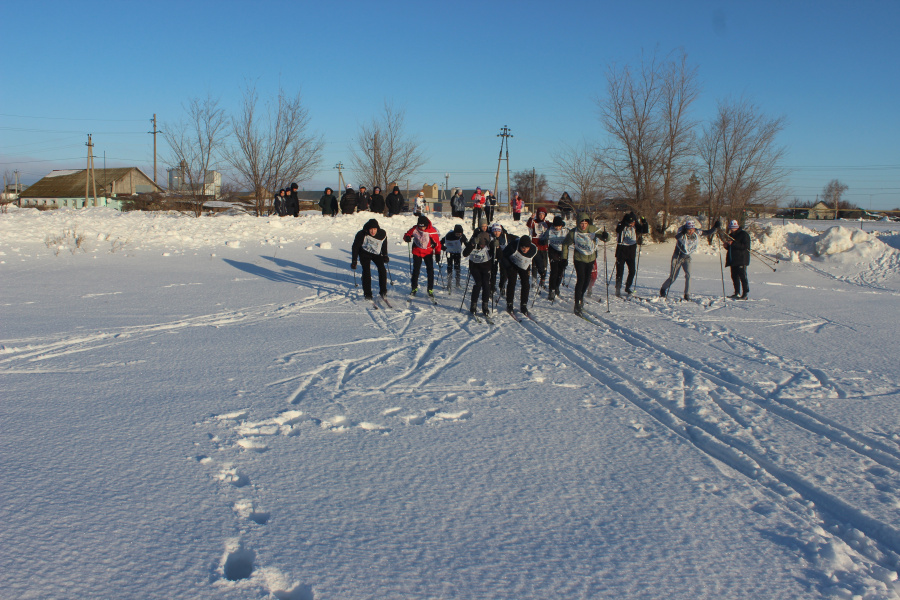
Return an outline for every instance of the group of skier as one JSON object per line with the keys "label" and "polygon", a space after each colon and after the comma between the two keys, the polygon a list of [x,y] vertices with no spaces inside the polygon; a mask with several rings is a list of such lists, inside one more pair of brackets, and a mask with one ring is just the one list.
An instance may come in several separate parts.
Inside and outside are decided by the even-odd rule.
{"label": "group of skier", "polygon": [[[595,226],[587,213],[578,214],[575,228],[568,229],[562,215],[548,222],[546,209],[540,208],[527,222],[529,234],[518,237],[508,232],[498,222],[491,225],[486,217],[479,217],[474,231],[468,239],[460,223],[442,238],[425,214],[418,215],[416,224],[402,236],[410,248],[411,296],[418,295],[421,266],[425,265],[428,297],[434,301],[435,262],[440,263],[443,253],[447,254],[447,288],[455,281],[457,288],[461,287],[461,259],[468,258],[467,288],[471,280],[470,314],[476,315],[480,298],[482,315],[489,319],[492,295],[498,291],[506,296],[506,311],[513,313],[516,286],[520,288],[518,311],[527,317],[532,278],[540,288],[546,287],[548,301],[553,302],[560,294],[560,287],[571,256],[576,278],[573,290],[574,313],[583,317],[584,299],[597,276],[597,258],[602,245],[604,250],[611,237],[610,233]],[[747,298],[749,292],[746,271],[750,254],[750,237],[734,219],[728,224],[727,233],[721,231],[719,220],[708,230],[701,230],[690,217],[678,230],[669,276],[660,288],[660,296],[666,297],[671,286],[682,270],[685,278],[684,298],[689,299],[691,257],[698,249],[701,238],[719,235],[726,250],[726,266],[730,266],[734,292],[731,298]],[[626,297],[633,294],[643,236],[649,233],[648,221],[629,211],[615,227],[615,296],[622,297],[622,283]],[[387,291],[386,264],[388,260],[386,234],[375,219],[370,219],[357,234],[352,247],[351,269],[356,270],[358,262],[362,264],[362,283],[365,298],[372,299],[371,264],[375,264],[378,271],[380,295],[385,298]]]}

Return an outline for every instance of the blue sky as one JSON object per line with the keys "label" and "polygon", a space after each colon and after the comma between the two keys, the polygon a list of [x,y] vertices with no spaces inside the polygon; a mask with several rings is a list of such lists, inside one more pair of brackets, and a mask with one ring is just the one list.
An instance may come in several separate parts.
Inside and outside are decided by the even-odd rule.
{"label": "blue sky", "polygon": [[719,99],[748,96],[769,116],[786,116],[787,126],[779,141],[786,146],[792,196],[811,200],[834,177],[850,185],[846,197],[863,207],[900,208],[900,35],[900,1],[813,1],[554,2],[535,5],[519,2],[325,2],[42,2],[38,0],[5,7],[1,49],[6,83],[0,90],[0,172],[16,170],[30,183],[55,168],[82,168],[87,133],[92,133],[99,168],[106,152],[107,166],[136,165],[152,172],[151,115],[157,113],[161,126],[182,119],[185,100],[212,94],[228,111],[236,108],[244,84],[256,84],[262,96],[281,87],[302,93],[314,130],[326,136],[323,170],[303,186],[309,189],[336,185],[336,162],[350,163],[348,150],[360,121],[370,120],[387,100],[406,110],[408,132],[418,138],[429,160],[413,184],[442,182],[449,171],[451,185],[493,187],[502,125],[509,125],[514,136],[509,143],[511,171],[535,168],[551,176],[550,154],[564,143],[604,140],[594,100],[605,92],[605,72],[609,64],[637,64],[642,52],[685,50],[703,88],[692,115],[701,121],[712,118]]}

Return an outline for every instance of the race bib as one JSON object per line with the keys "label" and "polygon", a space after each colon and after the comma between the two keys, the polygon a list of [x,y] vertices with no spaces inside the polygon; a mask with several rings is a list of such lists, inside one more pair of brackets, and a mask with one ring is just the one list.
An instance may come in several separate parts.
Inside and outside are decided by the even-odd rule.
{"label": "race bib", "polygon": [[429,232],[421,230],[416,228],[413,235],[414,243],[415,247],[425,249],[431,247],[431,236]]}
{"label": "race bib", "polygon": [[626,227],[622,232],[621,245],[628,245],[628,246],[637,244],[637,238],[636,231],[634,227]]}
{"label": "race bib", "polygon": [[533,232],[532,237],[538,238],[545,232],[550,228],[550,224],[545,220],[543,221],[534,221],[532,226]]}
{"label": "race bib", "polygon": [[574,243],[576,250],[579,254],[586,255],[592,255],[595,251],[595,243],[593,234],[576,232]]}
{"label": "race bib", "polygon": [[533,257],[528,259],[517,251],[509,258],[511,262],[520,269],[525,270],[530,269]]}
{"label": "race bib", "polygon": [[374,254],[380,254],[383,246],[384,240],[381,240],[368,235],[367,234],[362,245],[362,250],[369,253]]}
{"label": "race bib", "polygon": [[563,243],[566,237],[568,232],[563,228],[558,232],[554,229],[550,229],[548,236],[548,245],[556,251],[561,252]]}
{"label": "race bib", "polygon": [[490,261],[490,257],[489,246],[474,249],[469,255],[467,259],[471,262],[476,263],[484,263]]}
{"label": "race bib", "polygon": [[445,244],[446,250],[450,253],[458,254],[462,252],[462,243],[460,239],[456,239],[454,240],[445,238]]}
{"label": "race bib", "polygon": [[684,253],[687,255],[691,255],[698,249],[699,243],[699,235],[696,233],[692,236],[685,234],[682,239],[682,245],[684,249]]}

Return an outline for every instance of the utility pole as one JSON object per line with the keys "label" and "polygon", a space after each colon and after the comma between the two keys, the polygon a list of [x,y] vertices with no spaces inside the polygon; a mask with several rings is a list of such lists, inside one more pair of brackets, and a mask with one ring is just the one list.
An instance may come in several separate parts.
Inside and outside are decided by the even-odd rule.
{"label": "utility pole", "polygon": [[16,197],[17,202],[16,202],[18,206],[21,206],[20,202],[19,175],[20,170],[14,170],[15,178],[15,190],[14,190]]}
{"label": "utility pole", "polygon": [[95,207],[97,203],[96,186],[94,171],[94,163],[92,138],[91,134],[88,134],[88,141],[86,145],[88,149],[85,188],[85,198],[84,207],[88,207],[89,183],[93,184],[92,188]]}
{"label": "utility pole", "polygon": [[532,192],[531,196],[532,200],[532,213],[534,213],[536,209],[536,174],[534,166],[532,172]]}
{"label": "utility pole", "polygon": [[157,134],[161,132],[157,128],[157,115],[154,113],[151,120],[152,126],[152,131],[148,132],[148,133],[153,135],[153,165],[154,163],[153,172],[153,180],[154,184],[157,184]]}
{"label": "utility pole", "polygon": [[501,133],[496,136],[501,138],[501,142],[500,153],[498,159],[497,173],[495,179],[494,191],[498,193],[499,182],[500,164],[502,160],[504,160],[503,156],[504,146],[506,147],[506,152],[507,182],[507,186],[508,198],[509,196],[509,173],[508,138],[515,137],[509,132],[511,131],[505,124],[501,129]]}
{"label": "utility pole", "polygon": [[337,169],[339,172],[339,180],[337,193],[339,198],[343,187],[343,180],[342,173],[343,165],[341,161],[335,165],[334,169]]}
{"label": "utility pole", "polygon": [[450,176],[449,172],[445,173],[445,188],[444,186],[445,196],[447,192],[448,194],[449,186],[449,174]]}

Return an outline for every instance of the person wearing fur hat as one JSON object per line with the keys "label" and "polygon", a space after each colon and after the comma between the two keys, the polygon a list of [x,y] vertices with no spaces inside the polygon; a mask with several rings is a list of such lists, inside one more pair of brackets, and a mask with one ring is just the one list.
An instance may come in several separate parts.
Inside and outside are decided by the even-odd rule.
{"label": "person wearing fur hat", "polygon": [[451,285],[451,277],[455,268],[456,273],[455,280],[457,289],[460,285],[461,258],[462,256],[463,248],[467,243],[467,239],[463,232],[463,226],[457,223],[452,231],[447,234],[441,241],[441,245],[447,254],[447,288],[449,289]]}
{"label": "person wearing fur hat", "polygon": [[483,212],[485,205],[486,199],[480,187],[477,187],[471,198],[473,210],[472,227],[473,231],[477,229],[479,221],[483,216]]}
{"label": "person wearing fur hat", "polygon": [[469,274],[473,285],[470,306],[470,314],[475,314],[479,295],[481,296],[483,316],[488,319],[491,293],[489,286],[492,266],[497,250],[496,241],[488,231],[486,221],[482,218],[479,228],[466,243],[463,253],[468,259]]}
{"label": "person wearing fur hat", "polygon": [[520,307],[521,313],[528,316],[529,312],[527,306],[529,297],[532,262],[537,254],[537,247],[533,244],[529,235],[523,235],[518,240],[508,245],[501,254],[501,268],[506,270],[507,276],[506,299],[507,303],[506,310],[512,314],[517,280],[521,280]]}
{"label": "person wearing fur hat", "polygon": [[358,195],[350,184],[348,184],[344,193],[341,198],[339,203],[341,212],[343,214],[353,214],[357,207],[358,199]]}
{"label": "person wearing fur hat", "polygon": [[387,293],[387,277],[385,264],[389,262],[388,249],[386,238],[386,232],[380,228],[378,221],[371,218],[356,235],[352,247],[351,269],[356,270],[358,260],[362,266],[362,283],[365,299],[372,299],[371,272],[371,263],[375,264],[378,271],[380,296],[384,298]]}
{"label": "person wearing fur hat", "polygon": [[320,199],[318,203],[322,212],[322,216],[331,216],[333,217],[337,215],[337,209],[338,205],[337,198],[334,196],[332,188],[327,187],[323,195]]}
{"label": "person wearing fur hat", "polygon": [[563,244],[568,234],[564,220],[561,216],[557,215],[554,218],[550,228],[546,231],[540,239],[541,243],[546,244],[548,248],[548,256],[550,268],[550,272],[548,286],[548,300],[553,301],[559,294],[559,286],[562,281],[568,261],[563,259]]}
{"label": "person wearing fur hat", "polygon": [[616,226],[617,242],[615,254],[616,261],[615,270],[615,295],[620,298],[624,268],[627,264],[628,272],[625,284],[625,291],[628,296],[633,292],[632,287],[636,274],[635,262],[638,248],[643,242],[643,235],[649,232],[648,222],[643,217],[639,220],[633,212],[628,212]]}
{"label": "person wearing fur hat", "polygon": [[598,240],[604,242],[610,237],[606,231],[600,232],[597,227],[593,225],[590,217],[586,212],[578,215],[578,223],[576,228],[569,231],[563,243],[563,260],[568,261],[570,247],[574,246],[573,264],[576,272],[576,282],[574,290],[574,314],[581,316],[583,311],[583,299],[591,278],[597,256],[596,244]]}
{"label": "person wearing fur hat", "polygon": [[522,211],[524,207],[524,200],[517,191],[512,200],[511,198],[510,205],[511,211],[513,214],[513,221],[520,221]]}
{"label": "person wearing fur hat", "polygon": [[403,209],[405,201],[400,191],[400,187],[395,185],[391,193],[386,200],[388,213],[388,217],[392,217],[401,213]]}
{"label": "person wearing fur hat", "polygon": [[533,275],[540,278],[539,288],[543,288],[544,286],[547,268],[548,256],[548,246],[540,240],[550,227],[550,222],[546,220],[547,214],[547,209],[540,206],[537,210],[536,215],[529,218],[526,224],[529,230],[533,244],[537,246],[537,255],[535,258]]}
{"label": "person wearing fur hat", "polygon": [[426,263],[427,279],[427,294],[433,298],[434,270],[434,256],[441,252],[440,236],[427,217],[420,215],[416,226],[407,231],[403,238],[404,242],[412,243],[413,267],[411,277],[411,295],[416,295],[418,291],[418,280],[422,262]]}
{"label": "person wearing fur hat", "polygon": [[725,266],[730,267],[734,293],[730,298],[735,299],[746,299],[749,293],[749,289],[746,269],[750,261],[750,254],[751,242],[749,234],[741,228],[737,220],[730,220],[728,227],[728,233],[723,238],[723,243],[727,249],[726,254]]}
{"label": "person wearing fur hat", "polygon": [[689,289],[690,279],[691,256],[698,249],[700,238],[710,235],[720,228],[719,220],[710,230],[700,231],[696,221],[689,217],[676,233],[676,244],[671,261],[670,274],[663,284],[660,290],[660,297],[667,297],[668,290],[677,278],[679,272],[683,269],[685,278],[684,297],[685,301],[690,299]]}
{"label": "person wearing fur hat", "polygon": [[512,235],[507,232],[500,223],[493,223],[490,228],[490,234],[495,243],[497,250],[494,260],[491,267],[491,276],[490,280],[491,294],[496,293],[498,286],[497,278],[498,272],[500,277],[499,284],[499,288],[501,291],[505,290],[507,275],[504,269],[499,268],[499,262],[500,254],[510,243],[518,241],[518,237]]}

